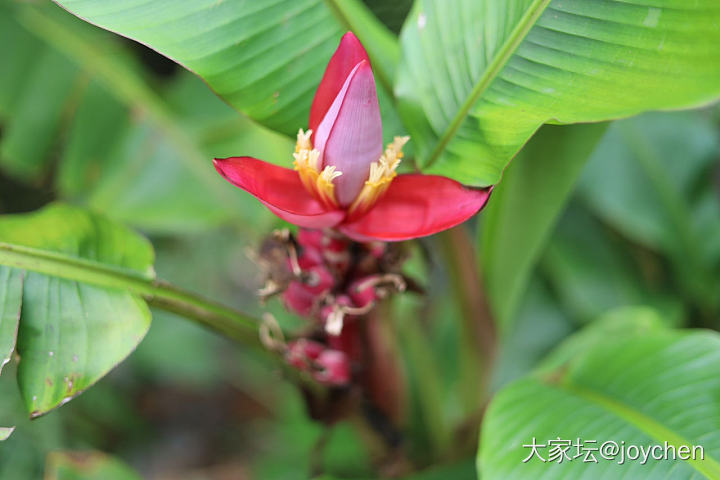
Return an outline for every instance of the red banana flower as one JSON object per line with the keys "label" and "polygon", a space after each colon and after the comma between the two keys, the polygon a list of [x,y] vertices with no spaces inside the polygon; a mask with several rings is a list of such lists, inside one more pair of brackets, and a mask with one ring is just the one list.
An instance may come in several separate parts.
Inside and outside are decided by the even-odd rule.
{"label": "red banana flower", "polygon": [[356,241],[398,241],[429,235],[452,227],[468,219],[484,206],[490,194],[490,189],[472,189],[444,176],[413,174],[397,174],[396,169],[402,158],[402,147],[410,137],[397,137],[384,151],[382,144],[382,126],[374,77],[368,56],[358,39],[350,32],[344,36],[329,63],[314,98],[310,114],[308,131],[299,130],[294,156],[294,170],[277,166],[251,157],[234,157],[214,160],[215,167],[224,178],[255,196],[275,214],[288,222],[307,228],[335,228]]}

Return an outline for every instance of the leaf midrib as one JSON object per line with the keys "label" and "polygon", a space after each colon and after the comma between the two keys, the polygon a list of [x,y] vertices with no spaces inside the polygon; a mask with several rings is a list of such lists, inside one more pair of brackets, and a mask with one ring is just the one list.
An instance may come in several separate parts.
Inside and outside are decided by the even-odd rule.
{"label": "leaf midrib", "polygon": [[537,20],[552,0],[534,0],[516,26],[488,67],[476,83],[468,96],[440,138],[436,146],[425,163],[426,168],[436,161],[445,149],[450,141],[455,135],[472,108],[500,73],[534,25]]}
{"label": "leaf midrib", "polygon": [[[690,441],[654,419],[635,409],[609,396],[595,390],[576,384],[565,382],[559,384],[551,381],[550,385],[564,390],[600,407],[626,421],[658,442],[665,442],[677,448],[684,445],[689,446],[694,445]],[[705,452],[703,460],[690,458],[684,461],[697,471],[708,478],[720,478],[720,463]]]}

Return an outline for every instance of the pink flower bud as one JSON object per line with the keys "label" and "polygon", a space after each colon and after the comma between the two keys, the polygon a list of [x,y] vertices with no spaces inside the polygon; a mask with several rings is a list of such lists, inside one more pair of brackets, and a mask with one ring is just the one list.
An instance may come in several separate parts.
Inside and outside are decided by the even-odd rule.
{"label": "pink flower bud", "polygon": [[302,271],[303,278],[291,281],[282,295],[283,300],[287,309],[296,313],[302,316],[311,316],[327,294],[334,285],[335,279],[325,266],[318,265]]}
{"label": "pink flower bud", "polygon": [[379,159],[383,152],[382,124],[373,73],[369,62],[361,60],[348,75],[342,87],[317,128],[314,146],[321,154],[323,166],[333,166],[343,173],[335,181],[335,194],[341,207],[348,207],[359,194],[370,173],[371,164]]}
{"label": "pink flower bud", "polygon": [[339,386],[347,385],[350,381],[351,375],[350,361],[345,353],[335,350],[326,349],[319,355],[315,361],[315,365],[321,369],[314,372],[313,376],[318,382],[330,385]]}
{"label": "pink flower bud", "polygon": [[302,270],[306,270],[316,266],[322,265],[324,262],[322,251],[318,249],[312,248],[307,248],[303,247],[302,251],[298,258],[298,264]]}
{"label": "pink flower bud", "polygon": [[294,281],[289,284],[287,289],[282,294],[283,303],[288,310],[302,316],[309,316],[316,304],[316,296],[312,293],[299,281]]}
{"label": "pink flower bud", "polygon": [[300,229],[298,235],[298,242],[303,252],[303,256],[307,255],[310,258],[317,261],[317,263],[324,262],[329,266],[339,272],[344,272],[349,266],[350,262],[349,241],[336,233],[327,231],[307,229]]}
{"label": "pink flower bud", "polygon": [[358,308],[364,308],[377,299],[377,295],[375,289],[375,282],[371,281],[373,277],[369,276],[370,277],[365,277],[355,281],[349,286],[347,292],[354,304]]}

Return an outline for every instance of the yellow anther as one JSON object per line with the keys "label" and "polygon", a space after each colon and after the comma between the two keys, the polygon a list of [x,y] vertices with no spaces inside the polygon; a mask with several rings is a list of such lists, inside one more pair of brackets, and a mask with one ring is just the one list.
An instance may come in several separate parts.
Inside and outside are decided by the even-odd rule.
{"label": "yellow anther", "polygon": [[334,190],[335,186],[333,182],[334,179],[342,175],[342,172],[336,170],[336,166],[326,166],[317,178],[315,187],[318,194],[323,202],[333,206],[337,206],[337,202],[335,198]]}
{"label": "yellow anther", "polygon": [[305,188],[312,192],[319,173],[318,169],[319,159],[319,152],[315,150],[302,149],[292,155],[295,159],[294,164],[295,169],[298,173]]}
{"label": "yellow anther", "polygon": [[[298,173],[305,188],[319,200],[329,206],[334,207],[338,206],[334,190],[335,190],[334,179],[343,174],[333,166],[328,166],[321,170],[320,152],[314,149],[311,140],[312,130],[305,131],[301,128],[298,133],[294,155],[294,168]],[[397,174],[396,170],[400,163],[403,156],[402,148],[409,139],[408,135],[401,137],[395,137],[385,150],[379,159],[371,164],[369,175],[361,191],[351,205],[348,212],[352,215],[358,216],[363,214],[376,203],[379,198],[384,194]]]}
{"label": "yellow anther", "polygon": [[312,147],[312,143],[310,139],[312,134],[312,130],[304,132],[301,128],[297,135],[297,139],[295,153],[293,153],[295,170],[297,171],[304,186],[307,190],[319,200],[330,206],[336,207],[337,203],[335,197],[333,180],[342,174],[333,167],[327,167],[321,171],[320,158],[320,152]]}
{"label": "yellow anther", "polygon": [[370,183],[375,183],[380,181],[384,177],[385,173],[385,167],[378,162],[373,162],[370,166],[370,171],[367,182]]}
{"label": "yellow anther", "polygon": [[405,143],[409,140],[408,136],[394,138],[393,142],[389,144],[378,161],[374,162],[370,165],[370,170],[368,178],[361,191],[351,205],[349,211],[351,215],[358,216],[364,213],[373,206],[386,191],[390,184],[397,174],[396,170],[400,163],[403,156],[402,149]]}
{"label": "yellow anther", "polygon": [[305,133],[302,128],[300,128],[297,137],[295,152],[298,152],[302,150],[312,150],[312,145],[310,139],[313,131],[310,129]]}
{"label": "yellow anther", "polygon": [[321,173],[320,177],[323,181],[330,182],[334,179],[342,175],[342,172],[336,170],[336,166],[326,166]]}
{"label": "yellow anther", "polygon": [[379,161],[385,165],[388,171],[395,171],[404,155],[403,154],[402,149],[409,139],[409,136],[404,136],[402,137],[394,137],[393,143],[389,144]]}
{"label": "yellow anther", "polygon": [[304,168],[308,168],[317,172],[319,171],[319,152],[316,150],[311,150],[304,149],[292,154],[295,159],[295,165],[296,169]]}

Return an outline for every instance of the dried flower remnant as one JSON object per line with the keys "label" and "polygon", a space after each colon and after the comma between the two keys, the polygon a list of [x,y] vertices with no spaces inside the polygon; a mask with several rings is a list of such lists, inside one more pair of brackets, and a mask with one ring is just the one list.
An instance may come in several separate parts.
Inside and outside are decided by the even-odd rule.
{"label": "dried flower remnant", "polygon": [[[265,286],[258,292],[264,300],[276,295],[280,297],[288,310],[311,320],[305,332],[294,340],[286,344],[273,337],[265,342],[268,347],[284,354],[289,364],[302,371],[310,373],[315,380],[328,385],[341,386],[350,382],[353,365],[359,369],[363,361],[362,345],[358,344],[360,323],[377,306],[378,302],[395,293],[404,291],[410,281],[402,275],[401,268],[405,258],[403,245],[378,242],[364,243],[353,242],[333,230],[300,230],[296,238],[286,230],[275,232],[264,241],[255,259],[266,273]],[[323,365],[326,360],[332,363],[335,372],[339,371],[339,363],[346,363],[342,375],[325,375]],[[325,351],[342,353],[338,354],[319,355]]]}

